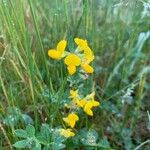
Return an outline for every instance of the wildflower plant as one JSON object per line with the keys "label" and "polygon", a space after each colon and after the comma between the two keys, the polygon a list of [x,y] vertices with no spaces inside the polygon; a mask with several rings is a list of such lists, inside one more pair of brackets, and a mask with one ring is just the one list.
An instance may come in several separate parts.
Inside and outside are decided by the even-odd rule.
{"label": "wildflower plant", "polygon": [[[87,81],[89,76],[94,72],[94,69],[90,63],[94,60],[94,56],[93,52],[89,46],[87,41],[79,38],[75,38],[74,41],[77,46],[75,50],[72,52],[67,51],[67,40],[62,40],[57,44],[56,48],[48,50],[48,56],[52,59],[63,62],[67,69],[68,73],[67,79],[71,77],[76,76],[76,78],[72,78],[76,84],[71,84],[66,88],[68,94],[67,98],[68,100],[63,103],[61,110],[62,120],[61,119],[62,124],[58,125],[58,127],[51,129],[49,125],[45,124],[45,128],[42,127],[38,135],[35,135],[35,131],[34,126],[28,125],[25,130],[19,129],[15,131],[17,136],[23,138],[27,139],[16,142],[13,146],[17,148],[23,148],[36,149],[40,149],[44,146],[45,150],[50,148],[55,149],[61,149],[68,146],[65,142],[69,139],[75,138],[74,139],[78,138],[78,133],[86,131],[80,127],[80,122],[87,123],[82,119],[84,115],[87,122],[88,118],[94,115],[93,109],[101,104],[98,100],[95,100],[95,92],[92,84],[92,89],[93,87],[92,91],[84,90],[89,88],[88,85],[83,83]],[[33,129],[34,133],[31,137],[28,131],[30,128]],[[86,127],[87,133],[93,134],[97,131],[93,130],[88,131]],[[88,142],[92,145],[93,137],[90,141],[87,137]],[[84,77],[79,78],[79,76],[87,76],[87,78],[82,78]],[[64,112],[67,107],[68,111]],[[94,141],[94,145],[96,145],[96,141]],[[85,140],[85,144],[87,141]],[[43,134],[46,133],[46,135]]]}
{"label": "wildflower plant", "polygon": [[[75,52],[69,52],[65,50],[67,46],[67,41],[63,40],[58,43],[56,50],[50,49],[48,52],[48,56],[53,59],[58,60],[63,59],[63,61],[67,68],[69,76],[72,76],[76,74],[91,74],[94,72],[94,68],[92,67],[90,63],[94,60],[94,56],[93,52],[89,46],[88,41],[83,39],[77,38],[75,38],[74,41],[77,46],[77,48],[73,51]],[[63,106],[69,108],[69,112],[64,118],[63,116],[63,121],[66,123],[65,128],[60,129],[60,135],[61,135],[67,138],[75,136],[75,132],[76,123],[79,122],[80,122],[80,118],[79,114],[83,111],[86,115],[91,116],[93,116],[93,108],[99,106],[100,104],[100,102],[99,102],[94,99],[95,94],[94,90],[91,94],[86,93],[86,96],[80,95],[79,92],[80,92],[79,89],[71,89],[75,87],[72,86],[70,89],[69,103],[67,103]],[[78,83],[78,78],[77,77],[74,81]],[[78,85],[79,87],[81,86],[79,85]]]}
{"label": "wildflower plant", "polygon": [[48,52],[48,56],[52,58],[52,59],[56,59],[56,60],[64,58],[64,63],[67,67],[67,68],[69,75],[72,75],[76,73],[77,72],[77,68],[80,67],[84,73],[93,73],[94,71],[93,67],[89,65],[94,60],[94,56],[93,53],[86,40],[81,39],[77,38],[74,39],[74,40],[77,46],[77,47],[74,52],[74,53],[69,52],[65,51],[65,49],[67,45],[67,41],[63,40],[61,40],[58,44],[56,49],[50,49]]}
{"label": "wildflower plant", "polygon": [[[0,150],[21,148],[26,149],[59,150],[57,149],[77,150],[81,149],[88,150],[104,150],[112,148],[117,150],[149,149],[150,145],[150,105],[149,101],[150,93],[150,23],[150,0],[121,0],[85,0],[77,1],[69,0],[65,1],[51,0],[41,1],[43,0],[0,0],[0,104]],[[85,38],[81,39],[78,35],[88,37],[90,41]]]}

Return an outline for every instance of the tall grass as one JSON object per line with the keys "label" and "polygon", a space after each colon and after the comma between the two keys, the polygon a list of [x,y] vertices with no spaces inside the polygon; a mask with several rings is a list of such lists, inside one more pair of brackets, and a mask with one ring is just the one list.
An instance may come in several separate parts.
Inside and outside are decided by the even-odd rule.
{"label": "tall grass", "polygon": [[[66,69],[62,64],[49,61],[47,54],[47,50],[54,47],[62,39],[67,39],[69,42],[68,48],[70,51],[74,48],[73,41],[73,37],[80,37],[89,41],[90,45],[94,51],[96,57],[95,68],[95,72],[91,80],[96,86],[96,93],[101,102],[101,106],[95,118],[91,119],[98,132],[101,137],[106,137],[110,143],[111,147],[115,149],[132,149],[141,143],[150,138],[149,130],[147,129],[148,119],[146,111],[150,109],[149,98],[150,84],[148,83],[150,70],[149,64],[150,56],[150,28],[149,15],[142,16],[144,8],[144,4],[149,1],[139,1],[128,0],[124,1],[114,0],[80,0],[76,1],[70,0],[44,0],[46,1],[38,0],[0,0],[0,136],[1,138],[0,149],[12,149],[12,144],[16,142],[17,138],[14,134],[14,130],[18,128],[24,128],[25,124],[21,121],[17,122],[17,118],[13,118],[14,108],[15,110],[15,116],[20,115],[20,113],[27,114],[34,120],[34,124],[37,130],[45,121],[53,127],[61,123],[60,119],[59,106],[66,90],[68,86],[66,75]],[[16,108],[20,109],[16,112]],[[12,117],[10,121],[9,115]],[[8,125],[4,124],[8,121]]]}

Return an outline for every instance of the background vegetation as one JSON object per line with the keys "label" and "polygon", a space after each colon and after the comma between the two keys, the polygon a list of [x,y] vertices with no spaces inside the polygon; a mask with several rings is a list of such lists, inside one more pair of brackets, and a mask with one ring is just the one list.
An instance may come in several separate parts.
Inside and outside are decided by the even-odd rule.
{"label": "background vegetation", "polygon": [[[12,149],[12,146],[18,139],[14,133],[14,129],[25,128],[27,123],[33,124],[37,132],[43,123],[48,123],[52,128],[63,124],[60,120],[61,117],[60,108],[65,92],[69,87],[68,81],[66,77],[67,73],[65,66],[58,62],[57,63],[50,60],[47,55],[48,49],[55,47],[58,42],[62,39],[66,39],[69,41],[68,50],[74,48],[73,41],[73,37],[79,37],[88,40],[94,52],[96,59],[94,63],[95,71],[93,78],[96,89],[96,98],[101,101],[101,106],[95,111],[96,115],[88,120],[93,124],[88,126],[93,128],[97,131],[99,138],[103,143],[103,145],[110,145],[111,148],[118,150],[132,150],[142,143],[150,139],[150,117],[148,112],[150,109],[150,65],[150,18],[150,1],[146,0],[50,0],[0,0],[0,142],[0,149]],[[150,149],[148,141],[141,149]],[[97,147],[93,149],[103,149]]]}

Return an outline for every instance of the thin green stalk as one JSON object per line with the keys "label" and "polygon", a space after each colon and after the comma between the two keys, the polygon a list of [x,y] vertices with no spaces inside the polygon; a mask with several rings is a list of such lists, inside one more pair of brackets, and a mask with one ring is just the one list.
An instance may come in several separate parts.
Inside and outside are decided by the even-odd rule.
{"label": "thin green stalk", "polygon": [[85,35],[88,36],[89,24],[89,10],[88,12],[89,8],[88,9],[89,5],[87,4],[89,4],[88,0],[83,0],[84,8],[85,22]]}
{"label": "thin green stalk", "polygon": [[42,56],[42,62],[44,63],[47,75],[47,77],[49,77],[49,73],[48,68],[46,61],[46,57],[44,51],[44,49],[41,38],[38,27],[35,15],[31,0],[28,0],[31,12],[34,24],[35,29],[39,42],[40,43],[38,43],[40,48],[40,52]]}
{"label": "thin green stalk", "polygon": [[148,140],[142,143],[133,150],[138,150],[139,149],[143,146],[148,143],[150,143],[150,140]]}
{"label": "thin green stalk", "polygon": [[7,135],[7,130],[6,132],[1,122],[0,123],[0,129],[4,136],[6,140],[6,144],[7,143],[10,150],[14,150],[13,149],[12,145]]}

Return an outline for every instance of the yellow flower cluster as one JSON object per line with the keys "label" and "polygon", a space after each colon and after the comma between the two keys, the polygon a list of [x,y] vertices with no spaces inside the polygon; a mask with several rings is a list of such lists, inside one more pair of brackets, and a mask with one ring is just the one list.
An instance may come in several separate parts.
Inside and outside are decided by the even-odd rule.
{"label": "yellow flower cluster", "polygon": [[95,107],[99,106],[100,104],[98,101],[94,100],[95,92],[93,92],[85,97],[86,98],[80,98],[79,93],[78,95],[78,90],[71,90],[70,92],[71,96],[70,96],[72,99],[74,104],[78,106],[79,107],[83,108],[84,111],[87,115],[92,116],[93,116],[93,113],[92,108]]}
{"label": "yellow flower cluster", "polygon": [[[50,49],[48,52],[48,56],[54,59],[59,60],[63,58],[64,58],[64,63],[67,67],[68,73],[71,75],[75,74],[77,70],[78,67],[81,67],[82,71],[86,73],[93,73],[94,71],[93,67],[89,64],[94,60],[94,56],[92,51],[88,44],[87,40],[84,40],[79,38],[75,38],[74,41],[76,43],[77,47],[73,53],[65,51],[67,45],[67,41],[65,40],[61,40],[57,45],[56,49]],[[70,90],[70,98],[72,99],[71,104],[69,107],[72,106],[79,109],[83,108],[82,109],[87,115],[92,116],[93,116],[93,110],[92,112],[93,107],[96,107],[100,105],[100,103],[94,99],[95,93],[96,92],[93,92],[85,97],[83,98],[78,94],[78,90]],[[76,112],[75,111],[71,111],[67,116],[63,118],[63,120],[69,128],[65,129],[60,129],[60,135],[61,135],[67,138],[69,137],[73,137],[75,134],[73,131],[77,121],[79,121],[79,118]]]}
{"label": "yellow flower cluster", "polygon": [[[62,119],[64,120],[62,121],[66,122],[66,124],[72,128],[74,128],[76,123],[79,119],[79,117],[73,112],[71,113],[66,117]],[[60,129],[60,135],[61,135],[67,138],[70,137],[72,137],[76,134],[72,131],[73,130],[69,128],[67,129]]]}
{"label": "yellow flower cluster", "polygon": [[80,66],[85,73],[93,73],[94,71],[93,67],[89,64],[94,60],[94,56],[92,51],[87,42],[88,41],[79,38],[75,38],[74,40],[78,47],[77,48],[74,53],[66,52],[65,51],[67,45],[67,41],[63,40],[59,42],[56,49],[50,49],[48,52],[48,56],[54,59],[58,60],[65,57],[64,62],[67,66],[67,69],[70,75],[74,75],[72,74],[76,73],[77,67],[79,67]]}
{"label": "yellow flower cluster", "polygon": [[[93,116],[93,113],[92,108],[95,107],[99,106],[101,104],[98,101],[94,100],[95,92],[93,92],[85,97],[86,98],[80,98],[79,93],[78,95],[78,90],[70,90],[70,97],[72,100],[73,104],[74,104],[78,107],[83,109],[86,114],[90,116]],[[72,129],[68,128],[70,129],[61,129],[61,130],[60,134],[68,138],[69,137],[71,137],[75,135],[75,133],[71,130],[74,128],[77,121],[79,121],[79,118],[77,114],[73,112],[71,113],[67,116],[68,117],[63,118],[63,120],[68,126],[72,128]]]}

